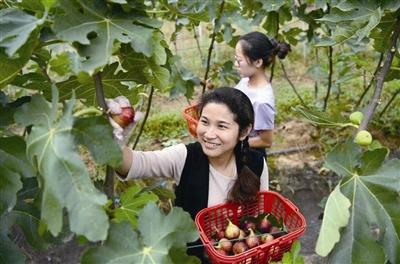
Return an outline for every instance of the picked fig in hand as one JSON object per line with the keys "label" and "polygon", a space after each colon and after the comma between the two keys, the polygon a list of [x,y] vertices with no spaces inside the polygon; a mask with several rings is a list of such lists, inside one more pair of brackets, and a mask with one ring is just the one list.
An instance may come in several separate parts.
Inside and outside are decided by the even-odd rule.
{"label": "picked fig in hand", "polygon": [[130,106],[128,107],[124,107],[120,108],[122,109],[121,113],[117,114],[111,114],[112,119],[120,126],[123,128],[127,126],[133,122],[134,121],[135,113],[134,109]]}

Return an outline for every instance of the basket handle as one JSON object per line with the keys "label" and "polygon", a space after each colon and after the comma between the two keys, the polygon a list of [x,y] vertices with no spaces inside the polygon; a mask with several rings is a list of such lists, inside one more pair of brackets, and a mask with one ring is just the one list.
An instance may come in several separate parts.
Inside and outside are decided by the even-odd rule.
{"label": "basket handle", "polygon": [[299,210],[297,206],[291,201],[287,198],[284,198],[286,203],[290,205],[296,212],[299,212]]}

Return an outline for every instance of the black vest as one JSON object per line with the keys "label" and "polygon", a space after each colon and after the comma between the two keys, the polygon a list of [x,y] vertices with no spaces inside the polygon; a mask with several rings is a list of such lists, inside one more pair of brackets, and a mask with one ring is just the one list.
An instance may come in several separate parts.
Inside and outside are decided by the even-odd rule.
{"label": "black vest", "polygon": [[[197,213],[201,210],[207,207],[208,203],[209,181],[209,164],[208,157],[203,152],[200,143],[197,142],[187,145],[187,155],[183,171],[182,172],[179,185],[176,187],[175,192],[176,197],[175,201],[175,205],[180,207],[191,215],[192,219],[194,220]],[[248,166],[256,175],[261,176],[263,169],[263,155],[256,151],[250,150],[250,160]],[[202,264],[209,264],[209,259],[205,256],[201,241],[199,239],[196,241],[188,244],[187,254],[195,256],[200,259]],[[236,159],[237,171],[240,171],[242,164]]]}
{"label": "black vest", "polygon": [[[187,149],[187,155],[183,171],[182,172],[179,184],[175,190],[176,199],[175,200],[175,205],[180,207],[191,215],[192,219],[194,220],[197,213],[202,209],[206,208],[208,204],[209,180],[209,163],[208,158],[204,153],[199,142],[190,144],[186,145]],[[250,158],[248,166],[254,173],[260,177],[262,173],[264,163],[263,161],[264,157],[259,153],[253,150],[250,150]],[[241,171],[241,163],[236,159],[237,171]]]}

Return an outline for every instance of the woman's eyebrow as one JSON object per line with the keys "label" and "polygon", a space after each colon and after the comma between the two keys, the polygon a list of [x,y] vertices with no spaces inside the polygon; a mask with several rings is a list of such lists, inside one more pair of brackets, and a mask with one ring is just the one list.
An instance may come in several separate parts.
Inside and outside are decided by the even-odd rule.
{"label": "woman's eyebrow", "polygon": [[231,125],[232,123],[228,121],[221,120],[217,122],[220,124]]}

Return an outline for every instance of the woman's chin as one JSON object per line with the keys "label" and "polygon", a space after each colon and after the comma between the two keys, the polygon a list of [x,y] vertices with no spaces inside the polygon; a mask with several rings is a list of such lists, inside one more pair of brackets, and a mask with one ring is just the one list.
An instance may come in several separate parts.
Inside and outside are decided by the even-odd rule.
{"label": "woman's chin", "polygon": [[208,146],[206,143],[202,142],[201,144],[203,152],[209,157],[215,157],[220,155],[219,147],[217,146]]}

